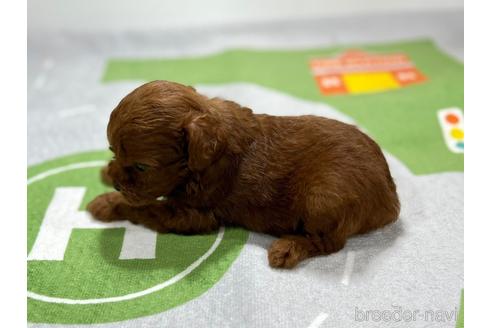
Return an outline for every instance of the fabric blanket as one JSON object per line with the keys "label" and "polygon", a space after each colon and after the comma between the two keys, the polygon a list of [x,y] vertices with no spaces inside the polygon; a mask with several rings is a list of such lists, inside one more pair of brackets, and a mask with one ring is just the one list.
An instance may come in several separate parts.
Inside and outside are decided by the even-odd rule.
{"label": "fabric blanket", "polygon": [[[71,154],[36,162],[28,168],[28,319],[30,327],[47,327],[63,325],[110,327],[451,327],[463,324],[463,184],[464,128],[463,65],[438,49],[430,40],[394,43],[342,45],[334,47],[286,50],[265,50],[237,49],[186,57],[146,58],[110,57],[101,68],[102,80],[90,103],[59,111],[55,118],[45,117],[46,127],[30,128],[30,135],[56,135],[68,145],[85,143],[84,138],[96,138],[101,147],[80,147]],[[104,125],[111,109],[121,97],[143,82],[156,79],[164,79],[192,85],[204,94],[233,100],[260,113],[276,115],[321,115],[357,125],[376,140],[383,148],[396,182],[402,206],[398,222],[377,231],[350,239],[345,248],[334,254],[307,260],[293,270],[274,270],[267,265],[267,250],[274,237],[235,228],[223,228],[210,235],[187,236],[160,234],[123,222],[104,224],[93,220],[83,208],[94,196],[108,190],[99,180],[99,170],[111,156],[104,146]],[[55,131],[49,129],[51,120],[66,122]],[[39,119],[34,112],[29,119]]]}

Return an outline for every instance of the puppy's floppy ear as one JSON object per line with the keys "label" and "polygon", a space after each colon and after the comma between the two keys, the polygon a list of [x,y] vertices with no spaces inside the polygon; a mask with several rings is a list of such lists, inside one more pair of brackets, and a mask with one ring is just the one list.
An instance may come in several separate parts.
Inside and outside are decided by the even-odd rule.
{"label": "puppy's floppy ear", "polygon": [[188,153],[188,167],[193,172],[199,172],[204,170],[220,157],[224,149],[224,144],[225,136],[219,120],[210,113],[204,113],[195,117],[184,127],[186,138]]}

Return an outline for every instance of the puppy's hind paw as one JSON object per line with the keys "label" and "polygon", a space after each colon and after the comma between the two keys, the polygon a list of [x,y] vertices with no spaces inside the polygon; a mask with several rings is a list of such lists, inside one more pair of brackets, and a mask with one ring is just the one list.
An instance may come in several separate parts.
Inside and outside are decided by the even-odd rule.
{"label": "puppy's hind paw", "polygon": [[287,268],[289,269],[295,267],[301,260],[305,258],[303,250],[299,248],[295,241],[286,239],[279,239],[273,242],[268,252],[268,258],[270,266],[276,268]]}

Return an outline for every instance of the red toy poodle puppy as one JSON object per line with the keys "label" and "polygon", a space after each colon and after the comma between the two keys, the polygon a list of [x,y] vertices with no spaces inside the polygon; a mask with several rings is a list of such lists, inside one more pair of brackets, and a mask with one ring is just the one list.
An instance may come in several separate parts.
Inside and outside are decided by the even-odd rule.
{"label": "red toy poodle puppy", "polygon": [[386,161],[379,146],[356,127],[323,117],[309,116],[286,117],[254,114],[251,109],[243,107],[234,102],[216,98],[210,99],[198,93],[191,87],[167,81],[154,81],[141,86],[125,97],[111,114],[107,134],[114,158],[102,172],[104,181],[112,184],[117,191],[98,196],[87,206],[90,213],[100,221],[128,220],[163,233],[197,234],[210,232],[222,225],[236,225],[254,231],[278,236],[268,251],[268,259],[271,267],[292,268],[305,258],[333,253],[343,248],[348,237],[376,229],[395,221],[399,213],[399,202],[395,186]]}

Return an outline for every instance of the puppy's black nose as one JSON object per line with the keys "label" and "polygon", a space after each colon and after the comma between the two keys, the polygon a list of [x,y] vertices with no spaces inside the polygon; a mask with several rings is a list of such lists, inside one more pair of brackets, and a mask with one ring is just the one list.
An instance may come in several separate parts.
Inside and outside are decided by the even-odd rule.
{"label": "puppy's black nose", "polygon": [[120,191],[120,185],[116,183],[114,183],[114,188],[118,191]]}

